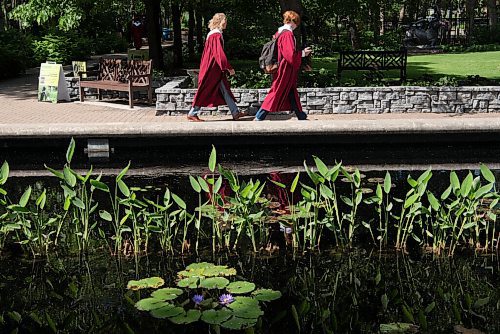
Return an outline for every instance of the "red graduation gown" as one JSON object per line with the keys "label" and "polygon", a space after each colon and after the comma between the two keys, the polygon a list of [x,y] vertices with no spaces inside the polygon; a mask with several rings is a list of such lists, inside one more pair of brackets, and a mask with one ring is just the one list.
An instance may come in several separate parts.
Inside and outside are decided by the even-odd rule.
{"label": "red graduation gown", "polygon": [[269,92],[262,105],[262,109],[270,112],[285,111],[289,111],[291,108],[289,98],[290,91],[293,92],[299,111],[302,111],[302,107],[300,101],[297,89],[297,85],[298,75],[301,63],[302,51],[295,51],[295,39],[292,31],[287,30],[283,30],[277,41],[278,45],[278,58],[279,64],[278,71],[273,74],[273,81]]}
{"label": "red graduation gown", "polygon": [[213,33],[207,38],[201,60],[200,69],[198,80],[198,89],[193,101],[193,106],[206,107],[215,107],[221,105],[225,105],[226,103],[220,90],[220,85],[224,84],[234,101],[234,96],[230,90],[230,86],[225,73],[228,70],[232,68],[228,61],[223,49],[223,44],[222,35],[219,33]]}

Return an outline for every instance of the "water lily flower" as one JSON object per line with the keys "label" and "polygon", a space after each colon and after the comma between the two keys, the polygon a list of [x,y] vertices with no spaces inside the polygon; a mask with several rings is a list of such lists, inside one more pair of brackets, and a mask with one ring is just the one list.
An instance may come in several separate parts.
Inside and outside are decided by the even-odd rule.
{"label": "water lily flower", "polygon": [[222,294],[219,299],[219,301],[221,305],[226,305],[230,304],[234,301],[234,297],[230,294]]}
{"label": "water lily flower", "polygon": [[204,299],[204,297],[203,296],[199,294],[195,294],[192,299],[192,301],[196,304],[194,305],[199,305]]}

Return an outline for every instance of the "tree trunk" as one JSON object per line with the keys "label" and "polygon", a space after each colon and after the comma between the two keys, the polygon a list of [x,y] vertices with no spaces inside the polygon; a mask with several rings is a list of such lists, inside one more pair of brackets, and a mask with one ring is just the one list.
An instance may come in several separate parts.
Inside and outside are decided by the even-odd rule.
{"label": "tree trunk", "polygon": [[173,46],[174,55],[173,64],[176,67],[182,67],[183,60],[182,57],[182,47],[181,24],[181,13],[180,4],[175,1],[172,1],[172,20],[174,37]]}
{"label": "tree trunk", "polygon": [[381,8],[378,2],[374,1],[370,10],[371,14],[371,21],[373,33],[374,43],[378,44],[379,39],[380,35],[381,27],[380,21],[381,17]]}
{"label": "tree trunk", "polygon": [[301,0],[279,0],[282,13],[286,12],[284,11],[292,10],[296,12],[300,15],[302,15],[303,9],[301,2]]}
{"label": "tree trunk", "polygon": [[380,26],[380,35],[383,35],[385,32],[385,10],[384,6],[381,6],[380,9],[380,14],[379,18]]}
{"label": "tree trunk", "polygon": [[357,50],[358,50],[360,45],[358,28],[355,21],[349,18],[349,24],[348,22],[349,31],[351,42],[352,50],[356,51]]}
{"label": "tree trunk", "polygon": [[7,14],[6,1],[3,1],[1,2],[2,16],[0,16],[0,22],[1,24],[3,20],[3,28],[5,31],[8,30],[8,21]]}
{"label": "tree trunk", "polygon": [[152,59],[153,67],[154,68],[159,70],[163,70],[164,66],[163,59],[163,55],[161,43],[161,25],[160,21],[161,5],[161,0],[144,0],[145,3],[146,13],[149,53],[150,59]]}
{"label": "tree trunk", "polygon": [[466,10],[468,21],[466,34],[467,39],[467,43],[470,44],[472,39],[472,35],[474,30],[474,17],[475,12],[476,0],[466,0]]}
{"label": "tree trunk", "polygon": [[399,25],[401,25],[404,21],[405,16],[406,12],[406,6],[407,5],[403,4],[400,9],[399,14]]}
{"label": "tree trunk", "polygon": [[489,23],[489,27],[491,32],[494,32],[496,28],[498,19],[498,14],[496,4],[497,0],[488,0],[487,3],[487,7]]}
{"label": "tree trunk", "polygon": [[194,55],[195,44],[194,40],[195,24],[195,19],[193,5],[192,1],[190,1],[188,5],[188,51],[189,59],[193,61]]}
{"label": "tree trunk", "polygon": [[197,9],[196,12],[196,33],[197,39],[196,37],[197,43],[197,50],[200,55],[203,51],[204,44],[203,37],[203,17],[201,11],[202,10]]}

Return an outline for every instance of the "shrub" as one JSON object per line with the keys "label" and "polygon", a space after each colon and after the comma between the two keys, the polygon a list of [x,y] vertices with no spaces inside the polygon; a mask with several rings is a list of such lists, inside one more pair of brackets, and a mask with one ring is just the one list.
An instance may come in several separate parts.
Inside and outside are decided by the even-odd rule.
{"label": "shrub", "polygon": [[93,43],[87,38],[77,36],[74,34],[64,34],[58,35],[52,34],[48,34],[37,40],[34,40],[32,44],[36,62],[39,63],[44,62],[47,60],[54,61],[60,63],[68,63],[74,60],[87,58],[91,53],[91,46]]}
{"label": "shrub", "polygon": [[28,37],[16,30],[10,30],[6,31],[0,31],[0,79],[16,76],[17,75],[33,64],[32,59],[32,52],[29,46],[29,37]]}

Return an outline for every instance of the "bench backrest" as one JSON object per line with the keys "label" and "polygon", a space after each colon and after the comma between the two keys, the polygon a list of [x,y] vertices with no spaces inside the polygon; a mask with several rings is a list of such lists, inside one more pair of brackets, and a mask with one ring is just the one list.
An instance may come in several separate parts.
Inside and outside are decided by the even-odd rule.
{"label": "bench backrest", "polygon": [[339,69],[366,70],[378,70],[399,69],[406,68],[407,60],[407,49],[392,51],[340,51],[340,56],[338,64]]}
{"label": "bench backrest", "polygon": [[99,61],[99,71],[98,78],[99,80],[122,81],[123,76],[123,72],[121,64],[122,60],[120,59],[105,59],[101,58]]}
{"label": "bench backrest", "polygon": [[128,82],[130,76],[139,76],[132,79],[132,83],[145,84],[150,84],[152,72],[152,61],[150,60],[145,61],[141,60],[131,60],[127,61],[120,59],[105,59],[101,58],[99,62],[99,71],[98,80],[105,80],[121,82]]}
{"label": "bench backrest", "polygon": [[141,76],[132,79],[133,83],[144,84],[150,84],[152,72],[152,60],[129,60],[126,66],[127,70],[126,71],[128,75],[137,76]]}

